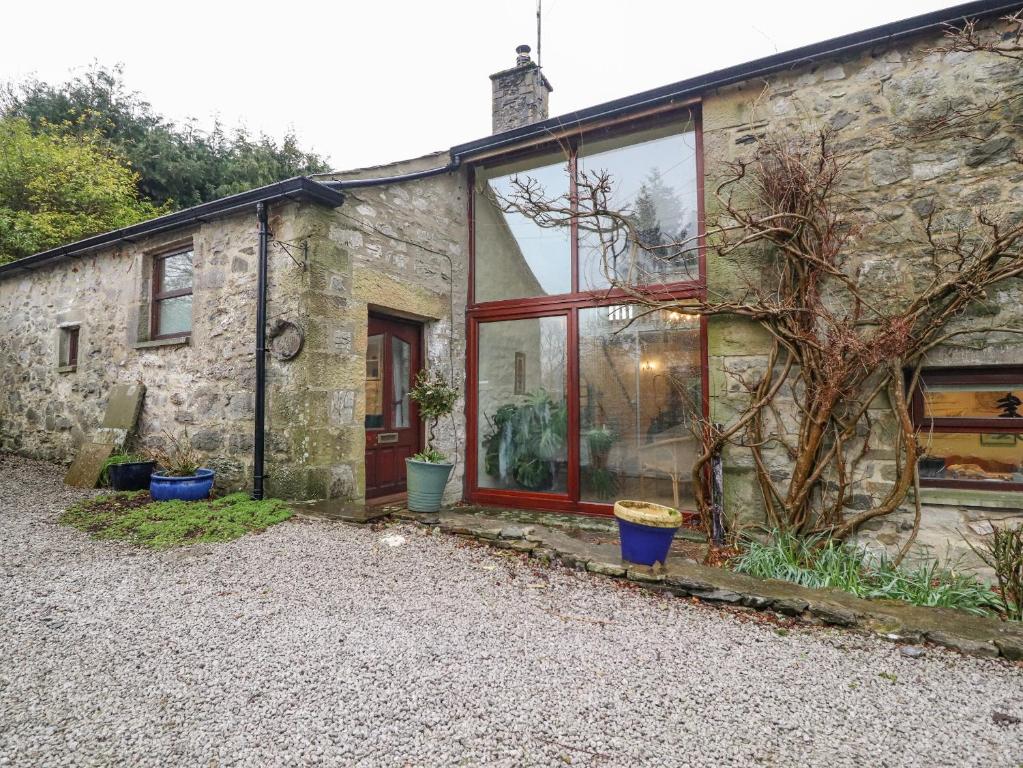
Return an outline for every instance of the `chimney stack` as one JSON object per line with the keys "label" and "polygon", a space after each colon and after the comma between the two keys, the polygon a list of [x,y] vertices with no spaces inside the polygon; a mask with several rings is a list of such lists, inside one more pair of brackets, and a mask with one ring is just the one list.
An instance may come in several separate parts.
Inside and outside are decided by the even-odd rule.
{"label": "chimney stack", "polygon": [[553,88],[530,56],[531,48],[527,45],[521,45],[516,48],[516,63],[515,67],[491,75],[492,85],[492,127],[495,134],[545,120],[548,116],[548,97]]}

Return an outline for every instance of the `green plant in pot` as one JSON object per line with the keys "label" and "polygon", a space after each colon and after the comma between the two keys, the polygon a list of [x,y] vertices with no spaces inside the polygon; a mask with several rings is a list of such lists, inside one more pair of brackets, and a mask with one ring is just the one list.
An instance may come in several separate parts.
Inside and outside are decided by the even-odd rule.
{"label": "green plant in pot", "polygon": [[408,509],[415,512],[435,512],[439,510],[443,499],[443,494],[454,464],[443,454],[435,448],[435,430],[440,419],[451,414],[458,397],[458,391],[439,373],[430,374],[424,369],[418,374],[409,396],[418,406],[420,417],[429,422],[427,448],[406,460]]}
{"label": "green plant in pot", "polygon": [[605,426],[590,429],[584,433],[589,450],[590,460],[589,465],[584,467],[582,476],[584,487],[588,493],[599,498],[608,499],[614,496],[618,488],[618,479],[617,474],[608,468],[608,459],[612,448],[617,439],[616,433]]}
{"label": "green plant in pot", "polygon": [[507,403],[498,407],[489,420],[490,430],[483,438],[484,456],[484,468],[488,475],[498,478],[507,485],[513,484],[524,489],[534,491],[550,490],[555,484],[559,461],[564,461],[567,429],[567,410],[564,403],[554,400],[545,390],[538,390],[529,394],[522,404]]}
{"label": "green plant in pot", "polygon": [[103,465],[100,481],[102,485],[109,485],[116,491],[135,491],[148,489],[150,485],[150,477],[157,462],[139,454],[120,452],[107,458]]}

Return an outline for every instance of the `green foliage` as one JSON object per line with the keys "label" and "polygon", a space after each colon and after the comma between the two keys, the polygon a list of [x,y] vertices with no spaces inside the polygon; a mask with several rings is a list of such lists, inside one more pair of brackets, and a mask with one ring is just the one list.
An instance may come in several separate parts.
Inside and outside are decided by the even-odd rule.
{"label": "green foliage", "polygon": [[443,453],[431,448],[415,454],[411,458],[417,461],[440,464],[445,464],[449,462],[447,458]]}
{"label": "green foliage", "polygon": [[424,368],[417,375],[414,385],[409,394],[411,400],[418,404],[420,417],[430,420],[427,453],[441,455],[434,450],[435,430],[439,419],[452,413],[459,393],[438,371],[431,376]]}
{"label": "green foliage", "polygon": [[259,532],[292,516],[292,512],[282,501],[274,499],[252,500],[244,493],[236,493],[217,499],[191,502],[177,501],[153,502],[146,491],[132,493],[115,493],[93,497],[76,504],[61,515],[60,522],[87,532],[96,538],[124,540],[148,548],[161,549],[190,544],[229,541],[251,532]]}
{"label": "green foliage", "polygon": [[562,458],[566,444],[567,426],[567,410],[564,402],[555,402],[546,391],[539,390],[528,395],[523,404],[507,404],[500,406],[489,420],[490,429],[483,439],[485,472],[506,482],[510,479],[523,488],[530,490],[548,490],[553,484],[556,461]]}
{"label": "green foliage", "polygon": [[99,483],[102,485],[109,485],[110,481],[109,474],[109,469],[111,466],[129,463],[145,462],[149,459],[139,454],[121,453],[117,453],[108,457],[103,463]]}
{"label": "green foliage", "polygon": [[968,545],[986,565],[995,571],[1000,601],[1007,617],[1017,621],[1023,621],[1023,525],[1012,528],[1002,527],[995,527],[992,533],[984,537],[983,543],[978,546],[967,540]]}
{"label": "green foliage", "polygon": [[[31,193],[10,198],[0,180],[0,257],[13,258],[179,208],[194,205],[291,177],[330,170],[326,158],[301,150],[293,132],[278,142],[264,134],[254,138],[241,129],[228,133],[218,122],[208,134],[189,124],[178,126],[154,111],[148,102],[124,85],[122,69],[94,65],[70,81],[55,85],[33,79],[6,85],[0,97],[0,118],[16,135],[0,147],[0,162],[7,166],[8,183]],[[51,215],[26,222],[24,214],[13,222],[5,220],[5,209],[36,215],[38,207]],[[41,184],[47,188],[42,194],[33,188]],[[30,205],[33,195],[42,199]]]}
{"label": "green foliage", "polygon": [[34,130],[28,120],[18,118],[0,118],[0,264],[5,262],[107,230],[123,227],[159,214],[162,210],[139,197],[136,186],[139,177],[93,132],[76,132],[71,125],[43,123]]}
{"label": "green foliage", "polygon": [[802,538],[789,533],[772,531],[766,544],[751,538],[741,542],[741,553],[732,564],[735,571],[763,578],[781,579],[812,588],[837,588],[865,598],[902,600],[916,605],[954,608],[981,615],[986,615],[999,608],[997,595],[974,575],[959,573],[934,561],[911,570],[900,568],[884,558],[874,563],[864,550],[820,536]]}

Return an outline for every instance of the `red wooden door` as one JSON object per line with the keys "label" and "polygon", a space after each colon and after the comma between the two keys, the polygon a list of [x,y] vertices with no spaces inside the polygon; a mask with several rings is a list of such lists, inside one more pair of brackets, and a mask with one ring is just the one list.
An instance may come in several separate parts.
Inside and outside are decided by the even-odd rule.
{"label": "red wooden door", "polygon": [[366,443],[366,498],[374,498],[406,491],[406,459],[420,450],[421,431],[417,405],[407,396],[420,365],[421,347],[421,329],[419,325],[390,318],[370,316],[366,363],[366,410],[365,421]]}

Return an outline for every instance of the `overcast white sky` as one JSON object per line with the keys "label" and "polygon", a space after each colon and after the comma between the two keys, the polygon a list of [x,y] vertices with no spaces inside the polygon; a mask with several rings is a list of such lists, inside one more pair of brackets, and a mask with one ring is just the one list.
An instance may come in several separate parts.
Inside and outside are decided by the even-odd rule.
{"label": "overcast white sky", "polygon": [[[45,80],[61,80],[90,61],[125,64],[128,85],[142,92],[158,111],[178,121],[193,116],[205,127],[216,114],[229,125],[243,124],[278,136],[293,126],[305,146],[329,155],[336,169],[346,169],[412,157],[490,134],[490,73],[513,66],[516,44],[535,44],[536,0],[374,0],[358,2],[221,2],[217,0],[50,2],[10,2],[4,10],[5,41],[0,48],[0,80],[35,74]],[[552,116],[780,51],[954,4],[948,0],[861,0],[851,3],[725,0],[698,2],[679,0],[543,0],[543,67],[553,85]]]}

